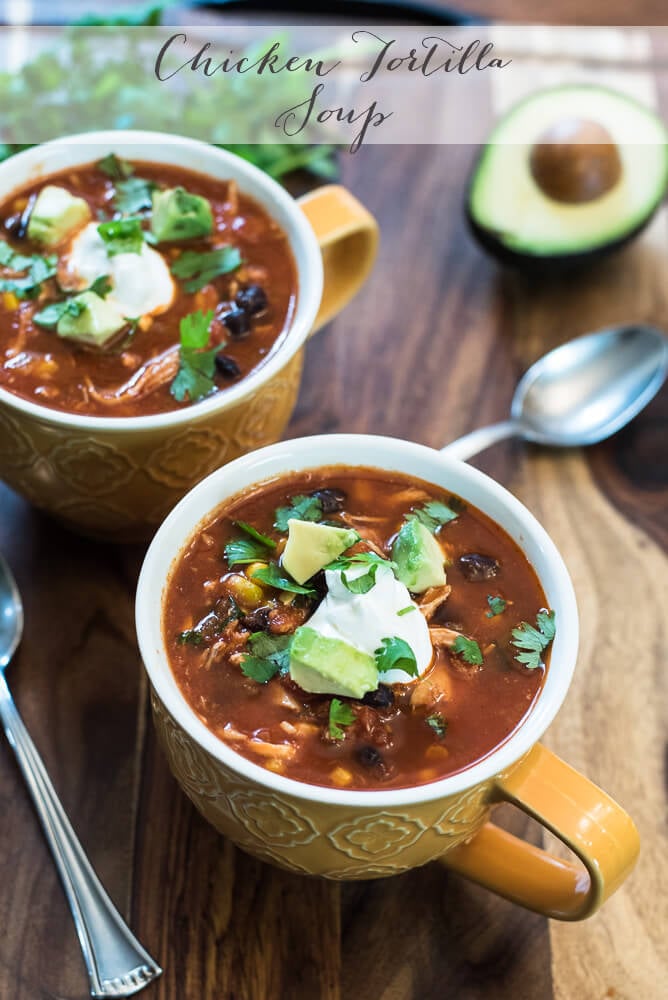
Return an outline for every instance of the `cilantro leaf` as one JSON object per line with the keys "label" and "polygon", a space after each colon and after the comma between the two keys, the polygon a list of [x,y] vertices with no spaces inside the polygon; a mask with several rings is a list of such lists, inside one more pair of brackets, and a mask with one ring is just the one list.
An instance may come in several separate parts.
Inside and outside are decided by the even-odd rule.
{"label": "cilantro leaf", "polygon": [[135,217],[110,221],[101,223],[96,227],[105,244],[107,254],[111,257],[123,253],[141,253],[144,237],[140,218]]}
{"label": "cilantro leaf", "polygon": [[343,727],[351,725],[356,720],[356,715],[350,706],[337,698],[333,698],[330,704],[329,717],[329,734],[332,739],[339,740],[343,739],[345,735]]}
{"label": "cilantro leaf", "polygon": [[115,209],[122,214],[131,215],[152,208],[152,192],[157,186],[155,182],[136,177],[130,177],[127,179],[118,181],[115,185],[115,191],[113,202]]}
{"label": "cilantro leaf", "polygon": [[434,713],[427,717],[426,722],[434,732],[439,739],[443,739],[446,735],[448,724],[441,713]]}
{"label": "cilantro leaf", "polygon": [[109,275],[102,275],[93,281],[87,290],[93,292],[103,299],[109,294],[113,287],[111,279]]}
{"label": "cilantro leaf", "polygon": [[416,517],[430,532],[434,533],[443,525],[457,518],[459,513],[441,501],[429,501],[421,508],[415,509],[407,518]]}
{"label": "cilantro leaf", "polygon": [[263,632],[255,632],[250,637],[248,643],[251,652],[245,654],[242,658],[240,666],[243,674],[259,683],[265,683],[278,673],[286,673],[289,667],[290,651],[292,635],[279,635],[273,636]]}
{"label": "cilantro leaf", "polygon": [[315,522],[321,521],[323,513],[321,500],[315,496],[298,495],[291,498],[289,506],[279,507],[275,512],[275,520],[274,525],[277,530],[284,532],[289,531],[288,520],[293,519]]}
{"label": "cilantro leaf", "polygon": [[451,648],[454,653],[461,656],[466,664],[478,666],[483,664],[483,654],[477,642],[462,635],[456,639]]}
{"label": "cilantro leaf", "polygon": [[181,644],[185,644],[197,646],[203,644],[203,636],[193,628],[180,633],[178,636],[178,642]]}
{"label": "cilantro leaf", "polygon": [[79,316],[85,309],[87,305],[83,302],[72,298],[49,304],[43,309],[33,315],[33,322],[45,328],[54,328],[63,315]]}
{"label": "cilantro leaf", "polygon": [[277,564],[271,563],[267,567],[261,568],[252,574],[252,578],[260,581],[279,590],[297,594],[312,595],[317,592],[312,588],[304,587],[298,584],[288,576],[286,572],[281,570]]}
{"label": "cilantro leaf", "polygon": [[224,554],[229,566],[245,564],[261,561],[267,558],[267,549],[276,549],[276,543],[267,536],[263,535],[250,525],[243,521],[235,521],[234,524],[251,537],[234,539],[227,543],[224,550]]}
{"label": "cilantro leaf", "polygon": [[522,651],[514,655],[517,661],[532,670],[542,666],[542,654],[552,641],[556,633],[555,616],[555,611],[540,610],[537,615],[536,627],[524,622],[512,630],[512,636],[511,645]]}
{"label": "cilantro leaf", "polygon": [[489,595],[487,597],[487,602],[489,606],[489,610],[485,613],[487,618],[492,618],[501,614],[504,612],[507,606],[507,602],[502,598]]}
{"label": "cilantro leaf", "polygon": [[268,548],[275,549],[276,547],[276,542],[268,536],[261,533],[251,525],[244,521],[238,520],[233,523],[252,538]]}
{"label": "cilantro leaf", "polygon": [[350,593],[357,594],[367,594],[375,585],[378,566],[373,564],[363,573],[353,578],[349,578],[344,570],[341,573],[341,581],[345,587]]}
{"label": "cilantro leaf", "polygon": [[174,276],[180,279],[187,279],[184,284],[184,290],[189,293],[198,291],[218,276],[229,273],[239,267],[241,263],[241,254],[236,247],[226,246],[209,252],[186,251],[172,264],[171,271]]}
{"label": "cilantro leaf", "polygon": [[[325,569],[341,570],[341,581],[348,591],[355,594],[364,594],[370,591],[375,584],[378,567],[384,565],[394,569],[394,563],[373,552],[362,552],[349,556],[342,556],[327,565]],[[352,579],[348,577],[345,571],[356,565],[367,565],[367,571]]]}
{"label": "cilantro leaf", "polygon": [[122,180],[131,177],[134,173],[134,167],[127,161],[121,159],[114,153],[109,153],[95,164],[98,169],[113,180]]}
{"label": "cilantro leaf", "polygon": [[187,394],[190,402],[196,402],[206,397],[217,388],[214,381],[215,365],[215,357],[223,345],[220,344],[208,351],[202,350],[209,342],[209,328],[214,315],[211,309],[206,314],[201,311],[188,314],[180,321],[180,344],[179,369],[170,387],[170,393],[177,401],[183,402]]}
{"label": "cilantro leaf", "polygon": [[58,258],[55,254],[45,257],[35,254],[29,256],[15,252],[6,242],[0,242],[0,266],[4,266],[14,272],[28,272],[22,276],[16,276],[0,279],[0,292],[11,292],[21,299],[35,298],[39,293],[41,284],[56,274]]}
{"label": "cilantro leaf", "polygon": [[411,646],[404,640],[397,636],[381,639],[381,646],[374,652],[377,669],[382,673],[392,669],[400,669],[412,676],[418,676],[418,671],[416,658]]}

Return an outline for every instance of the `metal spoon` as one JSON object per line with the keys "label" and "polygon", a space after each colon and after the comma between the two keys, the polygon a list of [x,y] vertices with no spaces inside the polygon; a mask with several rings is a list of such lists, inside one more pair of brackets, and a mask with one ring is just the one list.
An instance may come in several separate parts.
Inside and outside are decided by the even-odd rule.
{"label": "metal spoon", "polygon": [[4,558],[0,554],[0,717],[28,787],[58,869],[73,916],[90,983],[92,997],[126,997],[136,993],[161,974],[161,969],[137,941],[110,900],[92,868],[69,822],[37,751],[20,717],[6,682],[5,672],[21,639],[24,619],[21,598],[13,576]]}
{"label": "metal spoon", "polygon": [[441,449],[448,456],[465,460],[503,439],[516,436],[541,444],[568,447],[593,444],[606,438],[624,426],[644,408],[659,390],[668,372],[668,339],[661,331],[643,324],[606,329],[577,338],[551,351],[536,362],[521,379],[513,397],[510,420],[473,431]]}

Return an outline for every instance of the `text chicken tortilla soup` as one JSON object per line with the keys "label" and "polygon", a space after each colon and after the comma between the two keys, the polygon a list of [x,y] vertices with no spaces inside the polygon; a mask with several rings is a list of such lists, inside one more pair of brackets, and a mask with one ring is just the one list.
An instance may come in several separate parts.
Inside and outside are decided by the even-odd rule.
{"label": "text chicken tortilla soup", "polygon": [[172,671],[189,706],[219,739],[249,760],[281,775],[316,785],[363,790],[421,785],[465,769],[492,752],[516,730],[535,702],[545,677],[556,623],[535,572],[511,537],[478,509],[426,482],[379,470],[333,466],[284,476],[261,484],[230,500],[196,533],[176,561],[163,598],[163,632]]}
{"label": "text chicken tortilla soup", "polygon": [[240,191],[235,181],[223,181],[179,167],[122,160],[112,153],[97,162],[54,174],[13,193],[0,207],[0,386],[38,404],[80,415],[132,417],[164,412],[192,404],[234,384],[258,366],[290,324],[297,297],[297,269],[285,233],[260,205]]}

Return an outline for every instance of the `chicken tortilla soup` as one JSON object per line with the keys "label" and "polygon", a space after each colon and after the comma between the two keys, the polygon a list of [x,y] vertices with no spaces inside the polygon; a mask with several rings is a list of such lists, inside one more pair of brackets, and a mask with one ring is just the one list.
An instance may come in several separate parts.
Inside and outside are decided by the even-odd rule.
{"label": "chicken tortilla soup", "polygon": [[230,500],[198,530],[176,562],[163,597],[163,633],[172,671],[187,703],[211,731],[234,751],[269,770],[307,783],[358,790],[407,787],[434,781],[471,766],[505,741],[532,708],[544,680],[556,622],[533,568],[508,534],[475,507],[428,483],[380,470],[335,466],[288,475],[259,485]]}
{"label": "chicken tortilla soup", "polygon": [[98,162],[53,175],[16,192],[0,206],[0,386],[41,405],[83,415],[126,417],[154,414],[193,404],[237,382],[259,365],[291,321],[297,294],[296,267],[286,235],[261,206],[241,192],[236,184],[172,166],[124,161],[111,153]]}

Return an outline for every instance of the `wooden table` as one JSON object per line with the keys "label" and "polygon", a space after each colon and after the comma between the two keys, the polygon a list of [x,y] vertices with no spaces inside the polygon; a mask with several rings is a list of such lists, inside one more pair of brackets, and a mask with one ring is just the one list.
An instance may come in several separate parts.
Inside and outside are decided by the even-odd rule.
{"label": "wooden table", "polygon": [[[657,1000],[668,995],[666,928],[668,881],[663,774],[668,523],[667,390],[628,429],[589,451],[549,452],[517,443],[497,446],[477,463],[512,489],[544,523],[565,556],[576,586],[582,621],[582,648],[575,682],[545,742],[617,797],[634,814],[644,847],[636,873],[597,916],[580,926],[551,923],[480,890],[436,864],[389,880],[339,885],[281,873],[242,854],[205,824],[173,781],[155,741],[134,633],[133,594],[143,550],[91,544],[68,533],[0,486],[0,546],[15,570],[25,601],[27,634],[10,676],[17,700],[86,849],[110,893],[166,973],[145,995],[156,1000],[441,1000],[605,1000]],[[308,347],[304,387],[288,435],[335,431],[380,432],[437,446],[475,427],[505,417],[516,380],[527,365],[551,346],[605,324],[634,318],[668,328],[668,238],[664,214],[634,246],[592,270],[572,277],[532,282],[502,271],[473,244],[462,220],[462,192],[474,151],[467,147],[369,148],[343,160],[343,179],[380,219],[383,245],[375,273],[361,296]],[[4,1000],[85,998],[86,978],[61,888],[12,755],[0,751],[0,997]],[[539,844],[543,831],[507,812],[503,821]],[[477,111],[492,117],[490,100]]]}

